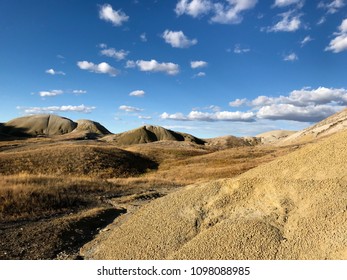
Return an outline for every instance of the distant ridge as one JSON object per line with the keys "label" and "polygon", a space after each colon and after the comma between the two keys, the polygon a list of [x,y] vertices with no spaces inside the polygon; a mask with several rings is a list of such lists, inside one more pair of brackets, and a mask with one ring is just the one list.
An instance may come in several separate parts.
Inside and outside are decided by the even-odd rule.
{"label": "distant ridge", "polygon": [[116,143],[120,145],[128,145],[149,143],[153,142],[166,140],[177,141],[184,141],[191,142],[197,144],[205,144],[205,141],[194,136],[189,134],[178,132],[172,131],[159,126],[146,125],[136,129],[117,134],[112,135],[104,137],[103,140]]}
{"label": "distant ridge", "polygon": [[10,135],[19,137],[45,135],[49,136],[66,134],[74,130],[78,125],[71,120],[63,117],[53,115],[32,115],[18,118],[11,120],[3,124],[2,133]]}
{"label": "distant ridge", "polygon": [[67,118],[55,115],[35,115],[22,117],[11,120],[5,123],[0,125],[0,137],[26,137],[49,136],[66,135],[71,133],[75,134],[79,133],[99,135],[106,135],[110,133],[106,128],[99,123],[93,121],[87,120],[79,120],[75,122]]}

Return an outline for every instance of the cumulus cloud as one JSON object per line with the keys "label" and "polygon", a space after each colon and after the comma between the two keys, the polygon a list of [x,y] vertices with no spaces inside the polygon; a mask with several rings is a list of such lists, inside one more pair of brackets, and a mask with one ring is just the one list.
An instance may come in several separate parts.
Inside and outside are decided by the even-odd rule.
{"label": "cumulus cloud", "polygon": [[42,97],[51,97],[63,94],[65,92],[62,90],[53,90],[49,91],[40,91],[38,94]]}
{"label": "cumulus cloud", "polygon": [[317,122],[341,110],[342,108],[338,106],[320,105],[315,106],[311,105],[305,107],[301,107],[290,104],[272,104],[272,105],[261,107],[257,114],[258,118],[274,120],[288,120],[304,122]]}
{"label": "cumulus cloud", "polygon": [[17,109],[22,111],[27,114],[39,114],[46,113],[67,112],[71,112],[86,113],[90,113],[97,107],[91,106],[86,106],[82,104],[82,105],[77,106],[67,105],[59,106],[39,107],[22,107],[18,106]]}
{"label": "cumulus cloud", "polygon": [[67,74],[62,71],[56,71],[53,69],[49,69],[44,72],[51,75],[65,75]]}
{"label": "cumulus cloud", "polygon": [[233,107],[244,106],[252,107],[252,110],[258,118],[277,120],[291,120],[305,122],[314,122],[319,121],[325,118],[347,106],[347,89],[341,88],[340,89],[334,88],[319,87],[315,89],[307,88],[292,91],[288,96],[271,97],[269,96],[259,96],[253,100],[241,99],[237,99],[228,104]]}
{"label": "cumulus cloud", "polygon": [[137,90],[130,92],[129,95],[130,96],[143,97],[145,95],[145,91],[141,90]]}
{"label": "cumulus cloud", "polygon": [[119,61],[125,59],[126,57],[129,53],[129,51],[126,51],[122,49],[118,51],[116,49],[112,48],[107,48],[107,45],[103,44],[100,44],[100,47],[103,48],[100,52],[100,54],[105,56],[113,58]]}
{"label": "cumulus cloud", "polygon": [[181,113],[169,114],[165,112],[159,116],[163,119],[175,120],[182,121],[229,121],[248,122],[250,122],[254,121],[255,115],[253,112],[242,112],[238,111],[234,112],[226,111],[219,111],[211,113],[210,112],[192,111],[187,115],[185,115]]}
{"label": "cumulus cloud", "polygon": [[192,1],[184,0],[179,0],[177,4],[175,10],[176,14],[179,16],[185,14],[189,15],[195,18],[202,15],[206,14],[210,11],[213,6],[210,0],[190,0]]}
{"label": "cumulus cloud", "polygon": [[223,1],[201,0],[179,0],[176,6],[175,11],[178,16],[185,14],[189,15],[195,18],[200,16],[211,15],[210,22],[214,23],[227,24],[237,24],[243,21],[242,13],[250,9],[254,8],[258,1],[259,0],[231,0]]}
{"label": "cumulus cloud", "polygon": [[298,56],[294,53],[290,53],[290,54],[284,56],[283,60],[286,61],[294,61],[298,60]]}
{"label": "cumulus cloud", "polygon": [[104,62],[103,62],[99,64],[95,64],[91,62],[85,61],[80,61],[78,62],[77,63],[78,67],[83,70],[87,70],[87,71],[96,73],[107,74],[113,77],[118,75],[119,73],[119,71],[115,68],[109,65],[108,63]]}
{"label": "cumulus cloud", "polygon": [[126,63],[125,68],[135,68],[136,66],[136,62],[132,60],[128,60]]}
{"label": "cumulus cloud", "polygon": [[165,30],[162,36],[166,43],[170,44],[172,47],[179,48],[187,48],[194,45],[198,43],[197,39],[191,39],[191,40],[186,37],[182,31],[175,31]]}
{"label": "cumulus cloud", "polygon": [[303,107],[312,105],[335,104],[342,106],[347,106],[347,89],[341,88],[333,88],[319,87],[315,89],[307,88],[292,91],[287,97],[282,95],[278,97],[260,96],[252,100],[242,99],[237,99],[234,101],[229,103],[230,106],[235,105],[245,105],[253,107],[260,107],[268,105],[277,104],[290,104]]}
{"label": "cumulus cloud", "polygon": [[[41,91],[36,94],[40,95],[42,97],[52,97],[68,93],[77,94],[84,94],[88,92],[85,90],[65,90],[67,91],[61,90],[47,90],[45,91]],[[33,94],[35,94],[34,92]]]}
{"label": "cumulus cloud", "polygon": [[193,76],[193,78],[200,77],[205,77],[206,75],[206,73],[204,72],[199,72]]}
{"label": "cumulus cloud", "polygon": [[149,61],[141,60],[136,61],[136,65],[139,69],[140,71],[149,72],[163,72],[168,74],[169,75],[175,75],[179,73],[179,65],[170,62],[160,63],[153,59]]}
{"label": "cumulus cloud", "polygon": [[282,19],[279,21],[274,25],[273,26],[262,29],[268,32],[293,32],[297,30],[301,27],[301,19],[302,14],[297,14],[295,10],[290,10],[290,11],[283,13],[279,14],[279,15]]}
{"label": "cumulus cloud", "polygon": [[190,63],[192,69],[193,67],[193,69],[205,67],[209,64],[205,61],[191,61]]}
{"label": "cumulus cloud", "polygon": [[121,26],[124,22],[128,21],[129,17],[123,11],[119,10],[113,10],[112,6],[109,4],[105,4],[100,7],[99,14],[100,19],[110,22],[115,26]]}
{"label": "cumulus cloud", "polygon": [[228,104],[232,107],[236,107],[245,106],[249,107],[247,111],[221,111],[219,107],[213,110],[214,106],[203,108],[194,108],[189,114],[184,114],[179,112],[172,114],[165,112],[160,115],[160,118],[165,120],[188,121],[214,122],[219,121],[252,122],[258,120],[277,120],[303,122],[318,122],[347,107],[347,89],[341,88],[335,88],[319,87],[314,89],[309,87],[306,87],[298,90],[294,90],[287,95],[283,95],[275,97],[263,95],[250,100],[245,98],[241,99],[236,99]]}
{"label": "cumulus cloud", "polygon": [[345,19],[344,19],[339,27],[338,26],[339,32],[334,33],[334,34],[336,37],[332,40],[331,41],[328,47],[325,48],[325,51],[331,51],[335,53],[338,53],[347,50],[347,18]]}
{"label": "cumulus cloud", "polygon": [[159,116],[163,119],[178,120],[184,121],[188,120],[186,116],[184,114],[180,113],[168,114],[166,111]]}
{"label": "cumulus cloud", "polygon": [[247,103],[247,99],[245,98],[243,99],[237,99],[231,102],[229,102],[229,106],[234,107],[239,107],[245,105]]}
{"label": "cumulus cloud", "polygon": [[334,0],[329,2],[323,1],[319,2],[318,7],[318,8],[322,8],[327,10],[327,13],[332,14],[336,13],[337,12],[343,7],[345,6],[345,1],[343,0]]}
{"label": "cumulus cloud", "polygon": [[242,12],[254,8],[257,3],[257,0],[228,0],[226,4],[218,3],[214,4],[214,15],[211,19],[211,22],[226,24],[237,24],[243,21]]}
{"label": "cumulus cloud", "polygon": [[118,108],[121,110],[127,112],[139,112],[143,111],[143,109],[135,107],[124,105],[122,105]]}
{"label": "cumulus cloud", "polygon": [[295,4],[299,5],[299,6],[303,5],[304,0],[275,0],[275,2],[273,6],[276,7],[284,7]]}

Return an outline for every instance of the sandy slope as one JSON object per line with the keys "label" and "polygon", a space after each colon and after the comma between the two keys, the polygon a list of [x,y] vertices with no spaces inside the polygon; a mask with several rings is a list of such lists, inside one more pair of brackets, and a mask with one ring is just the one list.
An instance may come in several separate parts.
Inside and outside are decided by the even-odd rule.
{"label": "sandy slope", "polygon": [[91,248],[87,245],[82,251],[86,258],[101,259],[347,259],[347,130],[329,137],[317,143],[308,145],[295,152],[249,171],[234,179],[225,179],[198,185],[192,185],[153,202],[144,207],[113,230],[105,240],[100,239],[98,246]]}
{"label": "sandy slope", "polygon": [[261,143],[266,144],[273,144],[278,142],[279,141],[283,140],[293,134],[297,132],[296,131],[284,130],[272,130],[274,131],[270,131],[256,135],[256,137],[261,139]]}
{"label": "sandy slope", "polygon": [[339,112],[305,129],[292,134],[285,138],[281,139],[276,144],[283,145],[294,144],[299,143],[306,142],[325,137],[343,130],[347,130],[347,109]]}

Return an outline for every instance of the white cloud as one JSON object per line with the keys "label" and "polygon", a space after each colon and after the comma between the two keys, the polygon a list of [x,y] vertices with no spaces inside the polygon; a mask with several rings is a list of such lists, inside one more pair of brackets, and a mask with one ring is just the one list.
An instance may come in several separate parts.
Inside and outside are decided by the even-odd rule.
{"label": "white cloud", "polygon": [[307,105],[315,105],[335,103],[345,106],[347,105],[347,89],[341,88],[340,89],[334,88],[319,87],[316,89],[306,89],[306,88],[299,90],[295,90],[291,92],[288,98],[289,102],[295,105],[303,106]]}
{"label": "white cloud", "polygon": [[179,129],[185,129],[190,131],[192,130],[196,130],[199,129],[197,130],[201,129],[195,126],[191,126],[179,125],[164,125],[163,127],[167,129],[172,129],[170,130]]}
{"label": "white cloud", "polygon": [[143,42],[147,42],[147,38],[146,33],[142,33],[140,36],[141,41]]}
{"label": "white cloud", "polygon": [[145,91],[141,90],[137,90],[130,92],[129,95],[130,96],[143,97],[145,95]]}
{"label": "white cloud", "polygon": [[186,0],[180,0],[177,4],[175,10],[176,14],[180,16],[181,15],[186,14],[191,16],[195,18],[201,15],[207,14],[211,9],[213,7],[211,1],[209,0],[190,0],[192,1]]}
{"label": "white cloud", "polygon": [[277,120],[291,120],[305,122],[309,122],[318,121],[323,119],[338,111],[342,110],[347,104],[347,89],[341,88],[340,89],[334,88],[319,87],[315,89],[307,88],[292,91],[288,96],[271,97],[267,96],[259,96],[253,100],[241,99],[237,99],[229,103],[230,106],[235,107],[245,105],[252,107],[252,111],[256,112],[256,116],[259,118]]}
{"label": "white cloud", "polygon": [[231,102],[229,102],[229,106],[234,107],[239,107],[245,105],[247,103],[247,99],[245,98],[243,99],[237,99]]}
{"label": "white cloud", "polygon": [[85,90],[73,90],[72,93],[77,94],[84,94],[88,92]]}
{"label": "white cloud", "polygon": [[291,53],[289,54],[285,56],[284,56],[283,60],[286,61],[294,61],[298,60],[298,56],[294,53]]}
{"label": "white cloud", "polygon": [[325,48],[326,51],[331,51],[335,53],[338,53],[347,50],[347,18],[345,19],[344,19],[339,27],[339,32],[333,34],[337,36],[332,40],[331,41],[328,47]]}
{"label": "white cloud", "polygon": [[149,72],[164,72],[170,75],[175,75],[179,73],[179,65],[170,62],[166,63],[160,63],[153,59],[149,61],[141,60],[136,61],[136,65],[137,65],[140,71]]}
{"label": "white cloud", "polygon": [[268,105],[277,104],[292,104],[292,105],[305,107],[310,105],[337,104],[341,106],[347,106],[347,89],[341,88],[333,88],[319,87],[315,89],[307,88],[292,91],[288,96],[271,97],[267,96],[259,96],[251,101],[246,99],[237,99],[234,101],[229,103],[230,106],[241,105],[245,105],[257,108]]}
{"label": "white cloud", "polygon": [[128,60],[126,63],[125,68],[135,68],[136,66],[136,62],[132,60]]}
{"label": "white cloud", "polygon": [[175,31],[165,30],[162,36],[166,43],[170,44],[172,47],[179,48],[187,48],[194,45],[198,43],[197,39],[193,39],[191,40],[186,37],[182,31]]}
{"label": "white cloud", "polygon": [[64,93],[64,91],[62,90],[52,90],[50,91],[40,91],[39,94],[41,97],[50,97],[60,95]]}
{"label": "white cloud", "polygon": [[238,24],[243,20],[242,13],[247,10],[252,9],[257,4],[258,0],[229,0],[223,1],[201,0],[179,0],[176,6],[175,11],[178,16],[185,14],[189,15],[195,18],[205,15],[211,15],[210,22],[225,24]]}
{"label": "white cloud", "polygon": [[108,63],[104,62],[103,62],[99,64],[95,64],[91,62],[85,61],[80,61],[78,62],[77,63],[78,67],[83,70],[88,70],[86,71],[97,73],[108,74],[113,77],[118,75],[119,73],[119,71],[115,68],[109,65]]}
{"label": "white cloud", "polygon": [[107,48],[107,44],[103,43],[100,43],[98,46],[98,47],[103,49]]}
{"label": "white cloud", "polygon": [[300,43],[302,48],[304,45],[305,47],[305,45],[313,40],[310,36],[306,36]]}
{"label": "white cloud", "polygon": [[257,3],[257,0],[227,0],[228,4],[224,5],[226,4],[218,3],[214,4],[214,15],[211,19],[211,22],[213,22],[225,24],[236,24],[240,23],[243,19],[242,15],[241,14],[245,11],[254,8]]}
{"label": "white cloud", "polygon": [[46,113],[65,112],[72,112],[85,113],[89,113],[93,111],[96,107],[92,106],[86,106],[82,104],[82,105],[77,106],[67,105],[59,106],[39,107],[17,107],[18,110],[22,110],[24,113],[29,114],[39,114]]}
{"label": "white cloud", "polygon": [[327,13],[332,14],[336,13],[340,9],[345,6],[345,4],[344,0],[334,0],[329,3],[323,2],[324,1],[319,2],[318,7],[321,8],[328,10],[327,11]]}
{"label": "white cloud", "polygon": [[275,2],[273,6],[276,7],[284,7],[294,4],[298,4],[299,6],[303,5],[304,0],[275,0]]}
{"label": "white cloud", "polygon": [[325,23],[326,19],[326,17],[324,16],[322,17],[321,17],[319,21],[318,20],[317,25],[321,25],[321,24]]}
{"label": "white cloud", "polygon": [[301,107],[290,104],[272,104],[274,105],[264,106],[258,111],[257,116],[259,118],[275,120],[290,120],[304,122],[317,122],[325,118],[326,118],[342,109],[343,108],[339,106],[323,105],[319,105],[315,106],[311,105],[305,107]]}
{"label": "white cloud", "polygon": [[145,116],[139,115],[138,118],[140,119],[149,120],[153,118],[149,116]]}
{"label": "white cloud", "polygon": [[128,21],[129,17],[125,13],[120,10],[116,11],[117,10],[113,10],[112,6],[108,4],[105,4],[100,7],[99,14],[100,19],[110,22],[115,26],[121,26],[124,22]]}
{"label": "white cloud", "polygon": [[163,113],[159,116],[163,119],[179,120],[184,121],[188,120],[186,116],[183,116],[185,115],[181,113],[169,114],[165,112]]}
{"label": "white cloud", "polygon": [[204,72],[200,72],[196,74],[192,77],[194,78],[199,77],[205,77],[206,75],[206,73]]}
{"label": "white cloud", "polygon": [[122,105],[118,108],[121,110],[127,112],[139,112],[143,111],[143,109],[135,107],[123,105]]}
{"label": "white cloud", "polygon": [[293,32],[297,30],[301,27],[301,19],[302,14],[296,14],[295,10],[292,10],[278,15],[282,17],[282,19],[273,26],[262,29],[267,31],[268,32]]}
{"label": "white cloud", "polygon": [[238,44],[236,44],[234,48],[234,53],[239,54],[241,54],[249,52],[251,50],[248,48],[240,48],[242,47]]}
{"label": "white cloud", "polygon": [[193,69],[205,67],[209,64],[205,61],[191,61],[190,63],[192,69],[193,67]]}
{"label": "white cloud", "polygon": [[65,75],[67,74],[62,71],[56,71],[53,69],[49,69],[44,72],[51,75]]}
{"label": "white cloud", "polygon": [[249,122],[254,121],[255,114],[252,112],[242,112],[238,111],[234,112],[226,111],[219,111],[211,113],[207,112],[196,111],[192,111],[187,115],[185,115],[181,113],[169,114],[165,112],[159,116],[163,119],[166,119],[182,121],[230,121]]}
{"label": "white cloud", "polygon": [[118,51],[116,49],[112,48],[106,48],[100,51],[101,55],[102,55],[113,58],[119,61],[125,59],[126,57],[129,53],[129,51],[126,51],[122,49]]}

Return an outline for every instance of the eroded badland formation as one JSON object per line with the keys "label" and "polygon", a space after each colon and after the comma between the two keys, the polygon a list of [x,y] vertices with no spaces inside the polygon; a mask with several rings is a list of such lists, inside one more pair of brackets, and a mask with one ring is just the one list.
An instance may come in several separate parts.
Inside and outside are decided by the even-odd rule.
{"label": "eroded badland formation", "polygon": [[112,134],[101,124],[88,120],[74,121],[54,115],[39,115],[19,118],[0,125],[0,259],[250,259],[347,259],[347,109],[302,131],[272,131],[253,137],[224,136],[212,139],[200,139],[189,134],[171,131],[161,127],[148,125],[119,134]]}

